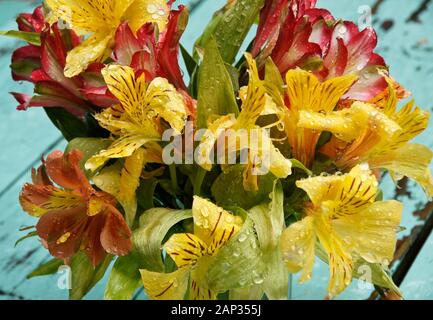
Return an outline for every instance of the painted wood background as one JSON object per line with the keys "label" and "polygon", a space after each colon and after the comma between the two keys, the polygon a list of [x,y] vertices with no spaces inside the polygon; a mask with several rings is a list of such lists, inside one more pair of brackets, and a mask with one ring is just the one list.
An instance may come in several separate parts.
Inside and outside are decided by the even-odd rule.
{"label": "painted wood background", "polygon": [[[59,289],[57,285],[59,275],[25,280],[26,275],[50,257],[35,239],[27,240],[14,249],[14,243],[22,234],[17,230],[21,227],[34,224],[33,218],[29,217],[20,209],[17,198],[22,184],[29,180],[30,168],[37,165],[42,154],[47,154],[54,149],[63,149],[65,144],[42,110],[35,109],[25,112],[15,111],[16,102],[7,94],[11,91],[31,92],[31,87],[24,83],[15,83],[11,80],[9,68],[11,52],[21,44],[11,39],[0,38],[0,203],[0,299],[67,299],[67,291]],[[337,17],[358,21],[362,15],[366,5],[372,9],[372,22],[378,33],[379,38],[378,51],[391,67],[392,75],[414,94],[416,101],[421,107],[433,111],[433,5],[431,0],[319,0],[319,6],[329,9]],[[403,224],[405,228],[401,233],[393,269],[396,282],[400,285],[406,299],[433,299],[433,235],[431,231],[433,224],[433,202],[426,198],[421,190],[411,182],[402,181],[398,188],[387,177],[382,183],[387,199],[396,198],[405,203]],[[187,48],[191,48],[195,40],[215,10],[222,6],[225,0],[184,0],[176,2],[190,5],[191,12],[190,23],[182,41]],[[291,290],[293,299],[323,299],[326,294],[328,272],[325,265],[317,262],[312,280],[306,284],[299,284],[295,275]],[[40,1],[23,1],[0,0],[0,30],[15,29],[15,18],[19,12],[31,11]],[[356,280],[338,299],[366,299],[372,294],[372,288]],[[427,130],[417,141],[433,148],[433,125]],[[86,299],[100,299],[103,295],[103,281],[87,295]],[[138,293],[136,298],[143,298],[143,294]]]}

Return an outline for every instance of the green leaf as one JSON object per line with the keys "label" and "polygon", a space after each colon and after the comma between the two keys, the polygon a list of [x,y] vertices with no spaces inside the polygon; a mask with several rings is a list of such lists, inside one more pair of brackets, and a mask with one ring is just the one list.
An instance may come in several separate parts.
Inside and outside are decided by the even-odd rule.
{"label": "green leaf", "polygon": [[20,243],[26,239],[33,237],[38,236],[38,235],[37,231],[32,231],[34,232],[30,232],[26,235],[18,239],[15,243],[14,247],[15,247]]}
{"label": "green leaf", "polygon": [[180,45],[182,57],[183,57],[187,71],[191,79],[196,69],[197,67],[198,69],[198,64],[184,47],[183,45]]}
{"label": "green leaf", "polygon": [[95,268],[93,266],[86,254],[84,252],[80,251],[72,258],[70,266],[71,268],[71,281],[72,279],[71,288],[69,291],[69,298],[72,300],[80,300],[101,280],[105,273],[113,257],[111,255],[107,255],[105,259]]}
{"label": "green leaf", "polygon": [[230,64],[233,63],[240,48],[255,21],[260,11],[264,4],[264,0],[237,0],[233,7],[226,11],[222,17],[219,20],[213,31],[213,35],[221,52],[221,55],[224,61]]}
{"label": "green leaf", "polygon": [[72,114],[61,108],[53,108],[44,108],[49,118],[56,127],[62,134],[67,141],[70,141],[78,137],[86,137],[88,129],[85,123]]}
{"label": "green leaf", "polygon": [[263,286],[259,285],[253,285],[253,286],[242,288],[234,289],[230,290],[229,296],[229,300],[244,300],[248,301],[253,300],[261,300],[263,296],[264,292],[263,290]]}
{"label": "green leaf", "polygon": [[245,191],[243,184],[243,175],[244,165],[235,165],[228,168],[226,172],[220,174],[212,186],[211,191],[218,205],[225,207],[235,206],[236,207],[240,207],[245,209],[249,209],[267,200],[270,193],[272,192],[275,179],[275,177],[271,174],[259,176],[259,189],[257,192]]}
{"label": "green leaf", "polygon": [[28,274],[26,278],[29,279],[36,277],[54,274],[58,272],[59,267],[60,267],[64,264],[63,260],[55,258],[39,266],[29,274]]}
{"label": "green leaf", "polygon": [[161,250],[163,241],[170,229],[179,222],[192,217],[192,213],[191,210],[175,210],[164,208],[155,208],[145,211],[141,217],[140,215],[139,224],[140,228],[135,231],[133,235],[133,240],[134,246],[140,257],[140,261],[143,261],[141,268],[146,269],[151,271],[162,272],[164,271],[164,265],[161,254],[162,254]]}
{"label": "green leaf", "polygon": [[279,247],[280,237],[285,227],[284,216],[284,197],[282,185],[279,180],[275,180],[274,187],[270,195],[271,201],[269,204],[263,204],[253,208],[249,211],[249,215],[254,222],[262,253],[263,262],[266,267],[266,274],[265,272],[263,287],[268,299],[279,300],[287,299],[288,293],[288,286],[289,278],[287,270],[282,259]]}
{"label": "green leaf", "polygon": [[104,299],[109,300],[131,300],[134,294],[141,285],[141,280],[139,269],[140,269],[140,265],[138,256],[135,252],[131,252],[128,256],[120,257],[115,262],[105,289]]}
{"label": "green leaf", "polygon": [[150,178],[152,179],[143,180],[140,185],[137,191],[137,200],[140,207],[144,210],[148,210],[154,207],[154,195],[156,187],[158,184],[158,179],[154,178]]}
{"label": "green leaf", "polygon": [[[109,147],[112,142],[111,140],[99,138],[75,138],[69,142],[66,148],[65,152],[67,153],[75,149],[77,149],[83,153],[83,158],[80,162],[80,166],[84,171],[84,166],[87,161],[93,156],[97,154],[101,151]],[[90,177],[94,174],[90,171],[86,171],[88,177]]]}
{"label": "green leaf", "polygon": [[234,113],[236,116],[239,112],[234,93],[231,77],[224,62],[221,58],[215,41],[211,40],[206,47],[203,62],[199,69],[198,88],[197,118],[199,128],[206,128],[208,119],[212,116],[219,115],[219,116]]}
{"label": "green leaf", "polygon": [[210,264],[206,274],[206,283],[209,288],[216,292],[222,292],[233,289],[247,287],[254,285],[263,283],[263,275],[265,268],[263,261],[260,257],[261,251],[254,230],[254,222],[247,217],[241,230],[226,244],[222,247],[216,256],[210,258]]}
{"label": "green leaf", "polygon": [[27,32],[12,30],[8,30],[10,31],[0,31],[0,36],[5,36],[25,41],[29,43],[38,46],[42,45],[41,44],[40,33],[32,32]]}
{"label": "green leaf", "polygon": [[272,201],[269,203],[262,204],[249,210],[249,215],[254,222],[261,248],[265,251],[276,248],[279,244],[279,239],[285,226],[284,221],[284,196],[282,186],[279,180],[275,180],[272,192],[270,195]]}
{"label": "green leaf", "polygon": [[300,169],[306,173],[310,176],[314,175],[312,174],[314,173],[307,168],[299,161],[295,159],[290,159],[290,160],[292,164],[292,168],[296,168]]}

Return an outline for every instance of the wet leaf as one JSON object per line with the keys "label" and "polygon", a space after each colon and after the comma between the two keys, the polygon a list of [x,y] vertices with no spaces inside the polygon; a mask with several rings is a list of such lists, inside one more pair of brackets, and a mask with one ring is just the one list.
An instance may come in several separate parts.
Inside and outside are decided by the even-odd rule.
{"label": "wet leaf", "polygon": [[101,280],[105,273],[113,257],[111,255],[107,255],[105,259],[95,268],[93,266],[87,256],[84,252],[80,251],[72,258],[70,266],[71,268],[71,281],[72,279],[71,288],[69,291],[69,298],[72,300],[80,300]]}
{"label": "wet leaf", "polygon": [[139,229],[136,230],[133,235],[133,244],[139,255],[141,261],[143,261],[142,269],[146,269],[151,271],[162,272],[164,271],[164,264],[162,258],[162,254],[161,250],[163,241],[170,229],[179,222],[193,217],[191,210],[175,210],[164,208],[154,208],[143,213],[139,220]]}
{"label": "wet leaf", "polygon": [[58,272],[59,267],[60,267],[64,264],[63,260],[55,258],[54,259],[47,261],[49,262],[44,263],[39,266],[29,274],[28,274],[26,278],[29,279],[36,277],[54,274]]}
{"label": "wet leaf", "polygon": [[241,230],[226,244],[222,247],[217,255],[212,258],[206,276],[206,285],[212,290],[216,292],[223,292],[228,290],[262,284],[264,280],[264,275],[265,267],[261,258],[261,252],[258,241],[255,234],[253,221],[249,218],[247,218]]}
{"label": "wet leaf", "polygon": [[40,47],[41,43],[40,33],[32,32],[17,31],[15,30],[11,30],[7,31],[0,31],[0,36],[5,36],[25,41],[29,43]]}
{"label": "wet leaf", "polygon": [[239,111],[234,93],[231,77],[220,55],[215,41],[211,40],[207,45],[205,49],[204,59],[202,65],[200,66],[198,78],[198,90],[197,119],[199,128],[206,128],[208,120],[211,116],[218,115],[224,115],[232,113],[237,115]]}
{"label": "wet leaf", "polygon": [[105,289],[104,299],[109,300],[131,300],[134,294],[141,285],[141,279],[139,271],[140,267],[139,258],[136,253],[132,252],[128,256],[120,257],[115,262]]}
{"label": "wet leaf", "polygon": [[244,165],[233,165],[225,172],[220,174],[219,176],[215,181],[211,188],[212,194],[216,200],[217,204],[224,207],[231,206],[240,207],[247,210],[267,200],[269,195],[272,191],[275,178],[276,177],[271,174],[259,176],[259,190],[255,192],[245,190],[243,184],[243,177]]}
{"label": "wet leaf", "polygon": [[[215,39],[221,52],[221,55],[224,61],[230,64],[233,63],[240,48],[264,4],[264,0],[237,0],[235,4],[220,17],[216,19],[214,23],[209,30],[211,34]],[[203,44],[203,39],[200,44]]]}

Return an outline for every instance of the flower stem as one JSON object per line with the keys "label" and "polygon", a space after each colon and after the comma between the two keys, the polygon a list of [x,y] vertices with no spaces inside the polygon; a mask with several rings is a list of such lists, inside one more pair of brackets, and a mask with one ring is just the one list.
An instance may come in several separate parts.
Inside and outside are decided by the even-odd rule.
{"label": "flower stem", "polygon": [[194,195],[200,195],[203,182],[207,171],[202,168],[198,168],[197,173],[195,177],[193,189],[194,189]]}

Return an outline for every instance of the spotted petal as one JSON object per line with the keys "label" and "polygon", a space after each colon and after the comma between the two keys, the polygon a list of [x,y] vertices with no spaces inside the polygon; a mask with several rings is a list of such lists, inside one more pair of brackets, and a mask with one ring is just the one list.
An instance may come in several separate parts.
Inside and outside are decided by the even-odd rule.
{"label": "spotted petal", "polygon": [[194,199],[193,204],[194,234],[202,240],[208,247],[208,252],[215,255],[217,251],[239,231],[243,223],[242,218],[233,215],[209,201],[205,199],[195,196]]}
{"label": "spotted petal", "polygon": [[188,286],[189,272],[189,268],[182,268],[172,273],[164,273],[152,272],[147,270],[141,269],[140,271],[145,290],[147,294],[151,299],[156,300],[183,300],[187,290]]}

